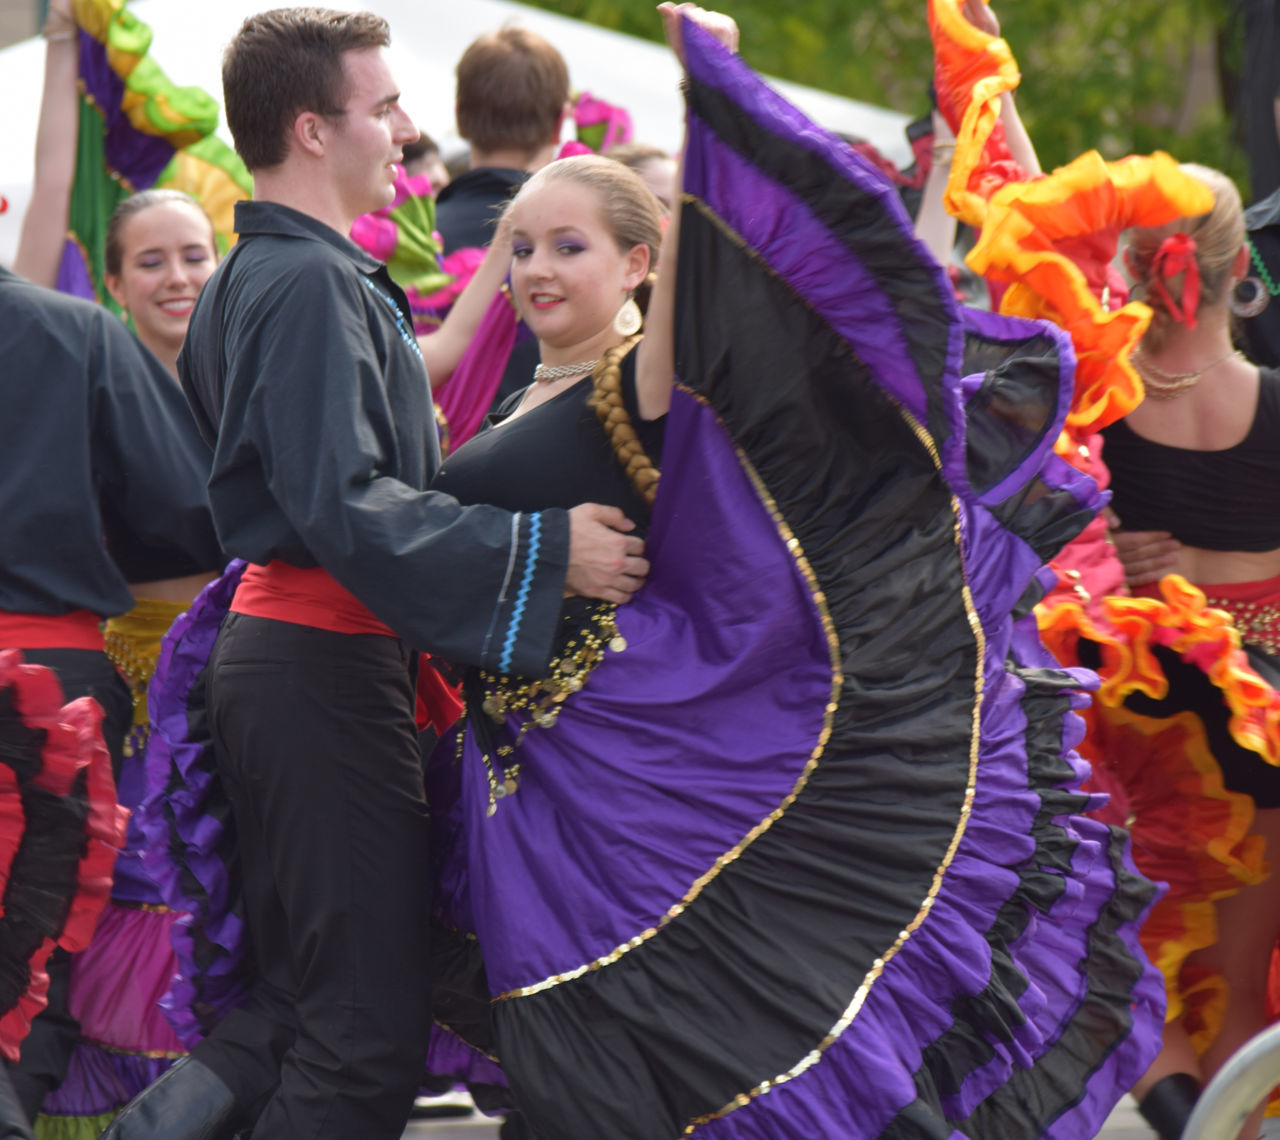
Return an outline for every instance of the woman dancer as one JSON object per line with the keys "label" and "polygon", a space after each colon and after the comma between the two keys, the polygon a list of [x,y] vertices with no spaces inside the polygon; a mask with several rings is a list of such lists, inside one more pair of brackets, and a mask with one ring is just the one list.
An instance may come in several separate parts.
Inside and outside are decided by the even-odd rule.
{"label": "woman dancer", "polygon": [[[1208,214],[1133,233],[1126,260],[1144,299],[1155,313],[1134,360],[1146,392],[1144,403],[1103,434],[1114,487],[1113,509],[1126,526],[1141,531],[1167,531],[1179,542],[1172,571],[1204,592],[1203,605],[1228,614],[1243,640],[1253,670],[1275,690],[1280,670],[1280,534],[1269,522],[1280,462],[1280,373],[1254,366],[1232,348],[1230,305],[1235,287],[1250,271],[1242,207],[1235,186],[1220,172],[1193,166],[1183,168],[1213,189],[1214,207]],[[1183,1018],[1167,1026],[1162,1055],[1134,1092],[1141,1100],[1159,1085],[1180,1090],[1189,1104],[1199,1083],[1213,1075],[1236,1049],[1267,1024],[1267,977],[1274,948],[1280,943],[1280,880],[1257,871],[1237,867],[1238,889],[1213,902],[1207,941],[1188,954],[1180,972],[1186,988],[1217,987],[1226,1003],[1219,1020],[1190,1003]],[[1273,856],[1280,843],[1280,768],[1232,739],[1220,698],[1208,684],[1191,693],[1196,671],[1166,649],[1161,657],[1172,688],[1162,701],[1136,695],[1125,704],[1131,723],[1116,726],[1117,736],[1131,736],[1147,725],[1185,712],[1203,719],[1216,772],[1206,780],[1234,813],[1252,817],[1249,845]],[[1131,810],[1149,805],[1155,773],[1126,763]],[[1147,845],[1170,864],[1152,863],[1152,870],[1177,882],[1184,857],[1174,846]],[[1246,1140],[1255,1136],[1262,1109],[1256,1111],[1240,1134]],[[1137,594],[1160,598],[1158,587],[1138,587]],[[1176,1137],[1184,1120],[1162,1133]]]}
{"label": "woman dancer", "polygon": [[[674,42],[689,53],[690,125],[677,269],[667,248],[640,347],[634,347],[631,295],[652,262],[656,215],[627,175],[579,158],[552,165],[529,181],[511,207],[513,293],[550,363],[502,420],[446,462],[436,485],[465,500],[483,493],[519,510],[608,493],[651,504],[651,581],[627,607],[567,605],[549,680],[470,674],[467,725],[432,761],[443,919],[476,935],[493,1005],[492,1035],[473,1022],[470,1045],[496,1054],[533,1129],[541,1137],[798,1136],[1088,1136],[1150,1056],[1159,1002],[1154,976],[1128,947],[1150,893],[1127,867],[1120,834],[1071,814],[1089,805],[1071,786],[1066,674],[1037,672],[1046,662],[1026,615],[1039,561],[1085,521],[1096,498],[1048,455],[1065,411],[1070,365],[1055,362],[1061,341],[1042,327],[980,317],[961,322],[941,273],[911,240],[891,190],[711,41],[735,42],[733,25],[684,7],[662,6]],[[1040,403],[1023,432],[1004,413]],[[658,418],[668,407],[658,476]]]}
{"label": "woman dancer", "polygon": [[[1072,331],[1083,364],[1062,453],[1103,481],[1102,439],[1124,525],[1175,522],[1204,539],[1207,512],[1197,508],[1216,487],[1222,505],[1236,500],[1241,462],[1253,478],[1278,458],[1260,437],[1271,414],[1270,379],[1230,355],[1227,309],[1233,279],[1248,269],[1238,197],[1223,176],[1157,156],[1107,164],[1090,154],[1036,183],[1003,165],[990,111],[992,95],[1018,83],[1017,69],[1004,42],[964,23],[954,0],[931,4],[940,85],[964,125],[949,195],[958,215],[985,228],[970,263],[1005,286],[1007,308],[1049,317]],[[1170,1006],[1163,1053],[1135,1089],[1142,1111],[1163,1138],[1180,1136],[1200,1083],[1264,1016],[1266,963],[1276,936],[1245,900],[1263,890],[1262,846],[1272,827],[1264,810],[1280,756],[1280,704],[1269,669],[1252,647],[1265,641],[1269,541],[1258,519],[1217,513],[1209,551],[1191,552],[1179,569],[1210,586],[1238,627],[1205,605],[1205,595],[1177,576],[1131,600],[1123,586],[1123,572],[1104,535],[1087,535],[1069,545],[1057,564],[1062,586],[1038,608],[1046,640],[1062,663],[1097,667],[1103,680],[1081,748],[1096,763],[1095,778],[1114,795],[1108,818],[1128,821],[1143,872],[1171,885],[1144,925],[1143,943],[1166,977]],[[1123,303],[1125,287],[1107,271],[1121,228],[1138,225],[1132,263],[1148,307]],[[1231,413],[1208,406],[1217,387],[1202,391],[1199,408],[1182,399],[1200,384],[1196,367],[1170,381],[1167,354],[1241,387]],[[1196,473],[1192,497],[1177,489],[1190,470]]]}

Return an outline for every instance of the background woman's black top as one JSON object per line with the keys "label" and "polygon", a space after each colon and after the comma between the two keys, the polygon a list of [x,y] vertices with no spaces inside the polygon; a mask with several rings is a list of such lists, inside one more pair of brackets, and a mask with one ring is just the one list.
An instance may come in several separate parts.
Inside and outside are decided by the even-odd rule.
{"label": "background woman's black top", "polygon": [[1104,459],[1112,475],[1112,506],[1127,531],[1166,531],[1183,544],[1209,550],[1255,552],[1280,549],[1280,371],[1261,368],[1256,416],[1246,437],[1233,447],[1211,451],[1187,449],[1158,443],[1136,434],[1123,419],[1104,430]]}

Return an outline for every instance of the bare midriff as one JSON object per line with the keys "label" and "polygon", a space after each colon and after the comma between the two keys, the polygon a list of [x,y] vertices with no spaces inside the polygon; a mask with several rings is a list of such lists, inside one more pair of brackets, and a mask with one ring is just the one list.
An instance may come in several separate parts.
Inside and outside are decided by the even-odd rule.
{"label": "bare midriff", "polygon": [[182,577],[135,583],[131,583],[129,587],[135,598],[177,603],[190,603],[203,587],[218,575],[211,573],[202,573]]}

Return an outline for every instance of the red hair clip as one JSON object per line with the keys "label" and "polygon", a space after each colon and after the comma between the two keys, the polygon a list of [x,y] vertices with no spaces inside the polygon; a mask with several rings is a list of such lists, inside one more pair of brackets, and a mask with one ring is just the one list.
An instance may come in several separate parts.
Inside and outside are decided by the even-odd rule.
{"label": "red hair clip", "polygon": [[[1200,298],[1201,281],[1194,240],[1186,234],[1178,232],[1164,239],[1151,261],[1150,287],[1161,297],[1171,316],[1194,330]],[[1181,306],[1173,299],[1166,285],[1168,279],[1181,273],[1185,274]]]}

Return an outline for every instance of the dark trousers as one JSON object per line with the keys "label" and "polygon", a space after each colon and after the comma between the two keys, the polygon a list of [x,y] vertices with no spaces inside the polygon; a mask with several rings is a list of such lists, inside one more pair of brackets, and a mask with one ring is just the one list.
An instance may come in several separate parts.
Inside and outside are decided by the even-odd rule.
{"label": "dark trousers", "polygon": [[[45,966],[50,979],[46,1008],[36,1017],[21,1047],[20,1061],[9,1070],[13,1088],[29,1118],[34,1119],[46,1095],[62,1083],[79,1036],[79,1026],[68,1010],[67,995],[71,958],[65,951],[56,948]],[[95,699],[105,712],[102,728],[115,775],[119,778],[124,738],[132,722],[133,706],[128,687],[103,652],[83,649],[22,649],[25,662],[49,667],[58,674],[66,703],[86,695]]]}
{"label": "dark trousers", "polygon": [[399,1140],[423,1073],[430,1025],[428,959],[428,839],[423,777],[414,721],[413,654],[389,636],[343,634],[232,613],[223,623],[207,674],[210,720],[219,773],[229,793],[237,829],[248,930],[259,975],[246,1004],[225,1019],[193,1053],[228,1085],[247,1114],[266,1102],[252,1135],[258,1139]]}

